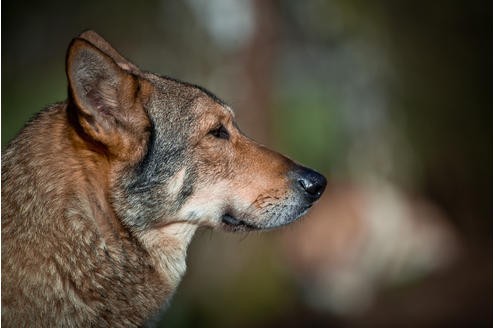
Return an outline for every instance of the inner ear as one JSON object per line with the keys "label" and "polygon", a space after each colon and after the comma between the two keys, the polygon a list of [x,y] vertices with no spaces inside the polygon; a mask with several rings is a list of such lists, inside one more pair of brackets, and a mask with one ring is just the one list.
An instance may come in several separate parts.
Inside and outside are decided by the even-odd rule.
{"label": "inner ear", "polygon": [[131,75],[118,66],[112,58],[90,43],[82,39],[77,38],[70,45],[67,57],[67,64],[66,71],[68,76],[70,95],[77,107],[82,113],[81,117],[85,118],[95,130],[88,132],[101,133],[100,128],[107,132],[115,128],[119,120],[126,105],[122,101],[124,97],[123,93],[129,90],[129,84],[132,84],[134,79]]}

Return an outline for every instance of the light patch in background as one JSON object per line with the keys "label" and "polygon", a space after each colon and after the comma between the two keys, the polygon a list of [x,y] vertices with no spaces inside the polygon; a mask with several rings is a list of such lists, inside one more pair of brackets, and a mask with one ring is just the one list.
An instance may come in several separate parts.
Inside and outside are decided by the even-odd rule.
{"label": "light patch in background", "polygon": [[426,200],[413,197],[404,193],[395,186],[382,182],[375,182],[367,185],[335,186],[324,195],[319,204],[306,219],[307,224],[302,224],[284,233],[286,255],[294,267],[296,273],[304,278],[300,279],[307,302],[315,308],[346,316],[351,316],[367,310],[378,293],[384,289],[409,283],[448,266],[461,252],[462,246],[447,217],[435,206]]}
{"label": "light patch in background", "polygon": [[226,50],[235,50],[243,46],[251,37],[253,33],[255,23],[253,6],[250,1],[236,0],[188,0],[186,1],[198,19],[206,29],[208,33],[217,44]]}

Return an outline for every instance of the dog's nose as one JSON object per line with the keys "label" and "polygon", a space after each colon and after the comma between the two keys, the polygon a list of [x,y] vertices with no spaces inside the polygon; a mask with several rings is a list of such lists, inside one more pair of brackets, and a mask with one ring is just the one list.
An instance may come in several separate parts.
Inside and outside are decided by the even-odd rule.
{"label": "dog's nose", "polygon": [[308,168],[302,168],[297,171],[297,182],[302,189],[311,200],[314,201],[318,199],[322,194],[325,189],[327,182],[326,178],[322,175],[315,171]]}

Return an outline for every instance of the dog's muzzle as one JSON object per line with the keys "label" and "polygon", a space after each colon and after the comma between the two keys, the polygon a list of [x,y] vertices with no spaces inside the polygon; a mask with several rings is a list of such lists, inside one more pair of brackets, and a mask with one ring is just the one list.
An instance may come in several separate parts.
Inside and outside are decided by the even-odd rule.
{"label": "dog's muzzle", "polygon": [[307,213],[309,209],[321,196],[326,188],[327,182],[326,178],[317,172],[308,168],[300,166],[297,166],[288,173],[292,194],[293,195],[277,205],[264,212],[269,214],[256,219],[245,213],[235,213],[235,211],[228,211],[222,215],[221,220],[223,228],[229,231],[249,231],[276,228],[291,223]]}

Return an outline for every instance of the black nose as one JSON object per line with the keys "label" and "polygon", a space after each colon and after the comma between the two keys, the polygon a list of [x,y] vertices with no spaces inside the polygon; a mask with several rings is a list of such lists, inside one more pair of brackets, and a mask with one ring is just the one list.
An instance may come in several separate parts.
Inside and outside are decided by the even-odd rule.
{"label": "black nose", "polygon": [[317,172],[307,168],[302,168],[296,171],[297,181],[299,185],[312,200],[317,200],[322,194],[325,189],[327,183],[326,178]]}

